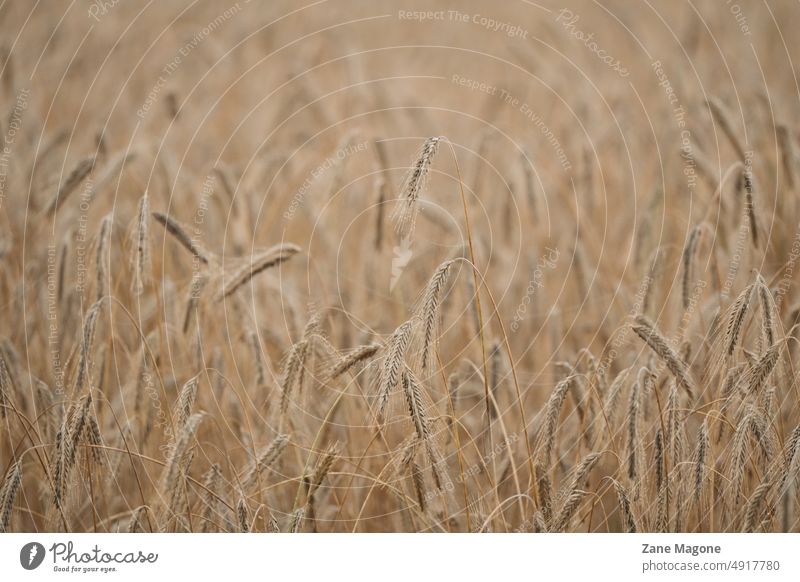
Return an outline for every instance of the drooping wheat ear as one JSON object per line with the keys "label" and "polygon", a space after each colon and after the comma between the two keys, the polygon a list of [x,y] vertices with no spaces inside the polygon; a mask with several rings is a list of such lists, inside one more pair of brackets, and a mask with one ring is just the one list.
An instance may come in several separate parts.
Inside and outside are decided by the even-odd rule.
{"label": "drooping wheat ear", "polygon": [[346,356],[340,359],[332,368],[330,374],[330,378],[334,379],[343,374],[357,364],[373,357],[381,347],[377,342],[360,346]]}
{"label": "drooping wheat ear", "polygon": [[274,465],[288,445],[289,441],[288,435],[281,434],[276,437],[258,456],[252,464],[248,472],[242,481],[242,489],[246,492],[250,490],[255,484],[259,476],[270,467]]}
{"label": "drooping wheat ear", "polygon": [[12,513],[15,498],[21,484],[21,460],[18,460],[8,472],[0,490],[0,533],[6,533],[8,530]]}
{"label": "drooping wheat ear", "polygon": [[647,368],[642,368],[637,379],[632,388],[629,401],[628,412],[628,441],[627,445],[628,451],[628,475],[632,480],[636,478],[636,452],[638,444],[638,419],[640,404],[640,392],[650,372]]}
{"label": "drooping wheat ear", "polygon": [[787,440],[784,451],[784,456],[785,466],[787,471],[795,460],[800,460],[800,423],[793,431],[789,439]]}
{"label": "drooping wheat ear", "polygon": [[549,523],[552,518],[552,484],[546,468],[537,462],[535,470],[537,477],[537,490],[539,498],[540,507],[545,523]]}
{"label": "drooping wheat ear", "polygon": [[741,531],[743,533],[750,533],[755,531],[761,520],[762,506],[773,485],[772,480],[767,477],[755,490],[749,500],[746,509],[744,522]]}
{"label": "drooping wheat ear", "polygon": [[673,382],[668,397],[666,431],[667,431],[666,440],[668,456],[669,462],[674,466],[678,465],[679,450],[681,443],[681,429],[682,425],[679,407],[677,385]]}
{"label": "drooping wheat ear", "polygon": [[149,235],[149,228],[150,209],[148,192],[146,190],[139,203],[137,220],[135,232],[135,252],[132,258],[133,282],[132,280],[131,290],[134,295],[139,296],[144,292],[144,287],[149,282],[150,262]]}
{"label": "drooping wheat ear", "polygon": [[564,531],[569,522],[575,513],[581,502],[588,492],[577,489],[571,492],[561,509],[554,519],[553,524],[550,528],[550,532],[555,533]]}
{"label": "drooping wheat ear", "polygon": [[194,239],[189,233],[190,229],[178,221],[160,212],[153,212],[152,215],[155,220],[164,226],[167,232],[173,236],[176,240],[194,256],[204,264],[208,265],[211,261],[211,254],[199,241]]}
{"label": "drooping wheat ear", "polygon": [[174,496],[175,492],[179,486],[179,476],[185,472],[191,459],[190,449],[200,424],[204,416],[204,413],[196,413],[188,418],[178,434],[168,458],[164,472],[164,477],[162,487],[162,492],[168,500]]}
{"label": "drooping wheat ear", "polygon": [[774,320],[775,319],[774,312],[775,307],[771,292],[769,288],[760,273],[756,280],[756,284],[760,302],[762,309],[762,325],[766,346],[769,347],[775,343]]}
{"label": "drooping wheat ear", "polygon": [[102,460],[101,448],[103,447],[103,443],[98,421],[93,407],[89,407],[84,428],[84,437],[89,446],[89,450],[95,463],[100,464]]}
{"label": "drooping wheat ear", "polygon": [[755,248],[759,248],[759,229],[755,204],[754,191],[755,193],[754,179],[752,167],[748,164],[743,167],[740,184],[745,194],[745,203],[750,229],[751,239]]}
{"label": "drooping wheat ear", "polygon": [[781,352],[782,344],[778,343],[771,346],[764,354],[748,371],[743,379],[747,385],[747,392],[750,394],[755,394],[766,384],[775,368]]}
{"label": "drooping wheat ear", "polygon": [[309,349],[309,341],[306,339],[302,339],[293,345],[286,360],[284,367],[280,408],[282,415],[287,412],[290,400],[295,387],[301,387],[304,374],[305,362]]}
{"label": "drooping wheat ear", "polygon": [[668,342],[648,319],[644,315],[640,315],[635,318],[634,331],[651,349],[657,355],[663,360],[669,370],[673,375],[678,383],[687,393],[692,401],[694,398],[694,384],[689,375],[688,366],[669,345]]}
{"label": "drooping wheat ear", "polygon": [[54,475],[54,498],[56,505],[60,506],[69,475],[75,463],[79,440],[83,433],[92,399],[90,393],[73,404],[65,416],[57,441],[57,448]]}
{"label": "drooping wheat ear", "polygon": [[640,286],[643,290],[642,295],[641,306],[638,312],[646,316],[649,312],[650,306],[656,279],[658,272],[659,261],[662,251],[659,246],[653,252],[648,267],[647,273],[644,277]]}
{"label": "drooping wheat ear", "polygon": [[58,206],[66,201],[66,200],[84,180],[87,177],[94,167],[96,160],[94,156],[90,156],[79,161],[61,185],[59,189],[54,196],[45,211],[47,215],[52,215],[57,210]]}
{"label": "drooping wheat ear", "polygon": [[759,445],[766,460],[773,461],[775,450],[779,447],[770,427],[770,422],[761,409],[753,407],[750,428],[753,435]]}
{"label": "drooping wheat ear", "polygon": [[6,408],[9,404],[14,390],[4,355],[0,351],[0,419],[6,418]]}
{"label": "drooping wheat ear", "polygon": [[378,417],[382,418],[389,400],[390,393],[398,384],[405,365],[405,355],[411,339],[413,327],[413,321],[409,320],[399,326],[388,340],[386,348],[387,352],[381,373],[378,394]]}
{"label": "drooping wheat ear", "polygon": [[253,277],[269,268],[276,266],[289,259],[301,250],[299,246],[289,243],[280,243],[258,254],[246,265],[235,271],[221,286],[217,295],[217,300],[221,300],[231,295],[238,289],[250,281]]}
{"label": "drooping wheat ear", "polygon": [[730,480],[730,488],[732,492],[732,499],[734,504],[738,504],[739,499],[745,475],[745,466],[747,459],[747,443],[751,428],[753,414],[752,410],[748,410],[743,416],[738,424],[734,435],[731,449],[729,474]]}
{"label": "drooping wheat ear", "polygon": [[240,533],[249,533],[250,529],[249,523],[249,519],[247,506],[244,498],[240,497],[237,503],[237,516],[239,529]]}
{"label": "drooping wheat ear", "polygon": [[796,149],[794,139],[790,130],[786,125],[781,124],[776,128],[782,155],[782,164],[789,188],[793,188],[797,182],[795,166],[798,162],[798,158]]}
{"label": "drooping wheat ear", "polygon": [[[121,150],[105,165],[105,169],[98,175],[89,194],[89,202],[91,203],[98,192],[102,191],[102,189],[116,177],[117,177],[127,163],[131,162],[139,156],[138,152],[134,150],[125,151]],[[95,166],[98,166],[96,161]]]}
{"label": "drooping wheat ear", "polygon": [[131,517],[126,528],[126,533],[135,533],[141,529],[141,519],[147,510],[147,506],[139,506],[131,515]]}
{"label": "drooping wheat ear", "polygon": [[180,430],[192,414],[192,409],[196,401],[197,391],[199,383],[200,375],[198,374],[188,380],[183,386],[179,394],[176,409],[176,429]]}
{"label": "drooping wheat ear", "polygon": [[441,490],[443,482],[440,465],[441,459],[433,439],[428,418],[425,411],[422,390],[421,386],[410,369],[406,368],[402,375],[402,383],[406,401],[409,411],[418,439],[424,446],[430,461],[432,472],[436,486]]}
{"label": "drooping wheat ear", "polygon": [[274,516],[270,513],[267,526],[269,533],[280,533],[280,528],[277,521]]}
{"label": "drooping wheat ear", "polygon": [[668,514],[669,498],[669,485],[667,481],[665,461],[664,441],[664,437],[660,427],[656,433],[654,445],[655,452],[656,482],[657,496],[656,531],[662,533],[667,531],[669,518]]}
{"label": "drooping wheat ear", "polygon": [[664,484],[665,473],[664,452],[663,434],[660,428],[656,432],[654,444],[654,462],[656,471],[655,473],[657,490],[660,490]]}
{"label": "drooping wheat ear", "polygon": [[633,515],[630,499],[626,489],[617,481],[613,479],[611,480],[617,494],[620,513],[624,530],[629,533],[637,533],[637,527],[635,519]]}
{"label": "drooping wheat ear", "polygon": [[630,373],[630,368],[626,368],[617,375],[607,391],[604,406],[604,412],[610,426],[615,425],[615,419],[618,406],[619,398],[622,392],[622,389]]}
{"label": "drooping wheat ear", "polygon": [[425,442],[430,439],[431,435],[427,417],[426,416],[420,387],[410,370],[403,371],[402,380],[403,388],[410,415],[418,437],[421,442]]}
{"label": "drooping wheat ear", "polygon": [[403,238],[407,238],[414,229],[418,208],[417,201],[424,191],[432,162],[437,150],[441,137],[431,137],[426,140],[413,166],[406,177],[402,189],[401,198],[392,215],[397,231]]}
{"label": "drooping wheat ear", "polygon": [[743,326],[744,320],[750,306],[754,284],[750,284],[745,289],[737,298],[729,316],[725,340],[727,356],[732,356],[738,342]]}
{"label": "drooping wheat ear", "polygon": [[98,300],[92,305],[88,311],[84,321],[81,347],[79,357],[78,367],[75,385],[73,392],[75,394],[82,392],[91,367],[91,360],[90,356],[94,340],[96,328],[96,324],[100,311],[102,300]]}
{"label": "drooping wheat ear", "polygon": [[682,290],[682,300],[684,310],[688,310],[690,305],[691,295],[691,286],[694,270],[694,264],[702,232],[702,225],[696,225],[692,230],[683,251],[682,261],[683,267]]}
{"label": "drooping wheat ear", "polygon": [[259,339],[258,333],[256,330],[252,330],[248,335],[248,342],[253,352],[253,357],[256,373],[256,386],[263,387],[266,383],[266,374],[264,360]]}
{"label": "drooping wheat ear", "polygon": [[67,233],[64,238],[60,247],[58,266],[57,291],[57,301],[60,306],[64,298],[66,289],[66,275],[68,264],[68,257],[71,247],[72,241],[72,237],[71,233]]}
{"label": "drooping wheat ear", "polygon": [[555,444],[558,428],[558,423],[562,407],[574,378],[570,376],[557,384],[552,393],[546,406],[545,424],[543,428],[544,442],[544,448],[542,460],[545,468],[549,468],[553,449]]}
{"label": "drooping wheat ear", "polygon": [[204,533],[210,531],[216,513],[218,509],[218,492],[222,477],[221,469],[218,463],[214,463],[205,474],[203,484],[203,491],[202,502],[203,506],[202,521],[200,527],[200,531]]}
{"label": "drooping wheat ear", "polygon": [[305,510],[302,506],[294,511],[290,525],[289,529],[289,533],[298,533],[301,529],[305,514]]}
{"label": "drooping wheat ear", "polygon": [[307,496],[311,505],[313,505],[315,496],[325,478],[329,473],[333,465],[340,453],[340,446],[338,442],[329,446],[325,452],[317,461],[314,471],[309,482]]}
{"label": "drooping wheat ear", "polygon": [[412,482],[419,507],[422,512],[426,512],[426,499],[424,477],[422,469],[418,463],[412,461],[409,467],[409,471],[411,475]]}
{"label": "drooping wheat ear", "polygon": [[96,302],[104,297],[108,286],[109,276],[107,269],[107,264],[110,259],[109,254],[109,241],[111,232],[112,218],[111,213],[102,218],[98,239],[95,264],[96,270]]}
{"label": "drooping wheat ear", "polygon": [[713,96],[706,101],[714,118],[720,126],[731,144],[740,160],[744,161],[746,157],[745,147],[743,145],[736,132],[732,114],[720,99]]}
{"label": "drooping wheat ear", "polygon": [[779,482],[779,491],[782,496],[788,492],[790,482],[794,475],[800,467],[800,424],[793,431],[790,437],[784,445],[783,454],[783,467],[781,470]]}
{"label": "drooping wheat ear", "polygon": [[586,455],[579,465],[574,470],[573,476],[568,488],[569,492],[576,490],[582,486],[586,485],[589,475],[601,456],[601,453],[593,452]]}
{"label": "drooping wheat ear", "polygon": [[427,285],[422,303],[421,312],[423,338],[422,359],[422,371],[426,371],[433,350],[438,340],[438,336],[436,331],[438,314],[443,292],[448,280],[450,270],[455,260],[449,260],[442,263],[437,269]]}
{"label": "drooping wheat ear", "polygon": [[706,417],[700,429],[698,437],[698,442],[695,454],[694,489],[694,498],[695,504],[699,502],[702,494],[706,468],[706,460],[710,443],[708,422],[708,418]]}

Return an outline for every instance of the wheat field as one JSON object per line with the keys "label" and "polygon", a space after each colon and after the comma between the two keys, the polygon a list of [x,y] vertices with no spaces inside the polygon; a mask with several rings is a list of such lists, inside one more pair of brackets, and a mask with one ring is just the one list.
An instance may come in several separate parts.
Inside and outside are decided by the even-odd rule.
{"label": "wheat field", "polygon": [[798,4],[696,0],[672,3],[376,1],[96,2],[0,2],[0,306],[0,532],[784,532],[800,530],[800,404],[797,369],[800,296],[795,268],[800,252],[800,89],[796,67],[800,40],[789,32]]}

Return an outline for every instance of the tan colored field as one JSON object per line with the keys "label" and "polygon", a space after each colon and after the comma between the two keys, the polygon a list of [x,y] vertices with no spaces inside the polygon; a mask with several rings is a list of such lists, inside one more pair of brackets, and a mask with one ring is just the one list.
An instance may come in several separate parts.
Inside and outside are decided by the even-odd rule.
{"label": "tan colored field", "polygon": [[503,2],[152,2],[0,2],[0,306],[0,531],[281,531],[286,532],[449,531],[800,531],[800,397],[794,361],[798,352],[800,225],[798,38],[791,30],[800,13],[796,3],[720,2]]}

